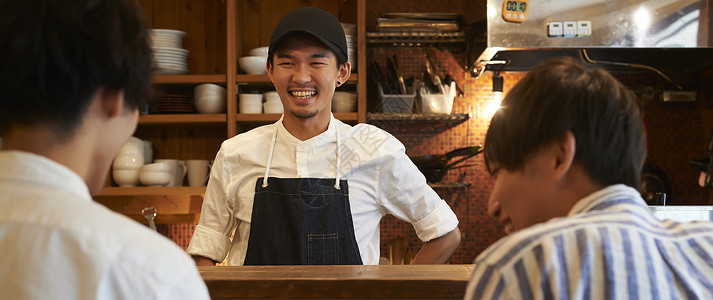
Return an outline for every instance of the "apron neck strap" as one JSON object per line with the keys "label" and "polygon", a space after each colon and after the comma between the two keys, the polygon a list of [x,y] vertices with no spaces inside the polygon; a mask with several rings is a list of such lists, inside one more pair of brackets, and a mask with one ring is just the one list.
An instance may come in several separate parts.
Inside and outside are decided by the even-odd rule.
{"label": "apron neck strap", "polygon": [[[338,124],[335,124],[336,146],[336,170],[335,183],[334,187],[339,190],[340,188],[340,184],[341,170],[340,168],[341,164],[339,152],[341,148],[341,139],[340,132]],[[268,179],[272,161],[274,150],[279,129],[279,126],[277,126],[274,132],[268,154],[264,176],[262,186],[263,188],[268,186]]]}

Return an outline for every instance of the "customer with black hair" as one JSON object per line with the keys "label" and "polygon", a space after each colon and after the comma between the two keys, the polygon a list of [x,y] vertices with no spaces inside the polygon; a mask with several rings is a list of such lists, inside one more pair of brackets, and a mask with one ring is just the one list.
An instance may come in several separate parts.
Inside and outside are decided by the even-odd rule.
{"label": "customer with black hair", "polygon": [[3,140],[0,163],[0,252],[4,256],[0,267],[0,297],[10,299],[209,299],[206,287],[189,256],[174,243],[130,219],[115,213],[91,199],[104,185],[113,158],[136,129],[139,109],[147,99],[150,89],[152,53],[142,15],[135,2],[130,0],[0,0],[0,91],[0,134]]}
{"label": "customer with black hair", "polygon": [[412,224],[419,238],[425,242],[412,263],[445,263],[461,241],[457,218],[449,206],[427,184],[425,178],[405,154],[404,146],[391,135],[371,125],[361,124],[352,127],[334,118],[331,112],[331,101],[335,88],[345,83],[351,74],[345,35],[339,21],[326,11],[309,6],[289,12],[275,27],[270,40],[267,72],[281,99],[285,112],[278,122],[243,133],[224,142],[215,159],[206,192],[200,219],[188,249],[198,264],[212,265],[227,258],[228,265],[318,264],[378,264],[380,260],[380,241],[379,222],[384,215],[391,214]]}
{"label": "customer with black hair", "polygon": [[653,216],[637,190],[646,154],[644,128],[635,95],[604,70],[588,68],[571,58],[557,58],[542,62],[529,72],[505,97],[500,108],[493,117],[485,139],[485,162],[495,181],[490,195],[488,213],[502,224],[510,234],[489,247],[476,258],[474,273],[466,293],[465,299],[713,299],[713,224],[708,222],[680,223],[670,220],[660,221]]}

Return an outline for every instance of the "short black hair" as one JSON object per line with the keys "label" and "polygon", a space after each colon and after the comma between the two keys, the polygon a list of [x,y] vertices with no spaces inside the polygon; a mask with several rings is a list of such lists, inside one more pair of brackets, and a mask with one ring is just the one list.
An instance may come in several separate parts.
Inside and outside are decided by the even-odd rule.
{"label": "short black hair", "polygon": [[69,138],[73,134],[86,112],[93,94],[101,87],[111,90],[124,90],[126,108],[135,109],[145,104],[151,91],[152,53],[143,14],[133,0],[0,0],[0,9],[3,13],[0,23],[0,123],[0,134],[5,133],[11,125],[49,125],[59,138]]}
{"label": "short black hair", "polygon": [[492,174],[491,163],[510,171],[522,170],[526,161],[538,153],[542,148],[562,139],[567,131],[573,132],[576,142],[575,163],[582,164],[595,182],[602,185],[623,184],[639,189],[641,173],[646,156],[645,135],[641,114],[633,93],[605,70],[586,67],[572,57],[549,59],[535,66],[504,98],[500,108],[494,115],[487,133],[484,148],[484,156],[487,168]]}

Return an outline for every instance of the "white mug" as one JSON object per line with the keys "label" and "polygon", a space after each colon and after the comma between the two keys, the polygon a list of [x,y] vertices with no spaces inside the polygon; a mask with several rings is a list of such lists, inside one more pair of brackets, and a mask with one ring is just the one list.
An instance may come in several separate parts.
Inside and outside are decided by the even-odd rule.
{"label": "white mug", "polygon": [[168,162],[172,164],[172,173],[173,175],[167,186],[183,186],[184,178],[187,172],[186,162],[181,160],[175,159],[157,159],[153,160],[158,163],[159,162]]}
{"label": "white mug", "polygon": [[188,180],[188,186],[204,186],[206,183],[209,177],[211,166],[208,160],[186,160]]}

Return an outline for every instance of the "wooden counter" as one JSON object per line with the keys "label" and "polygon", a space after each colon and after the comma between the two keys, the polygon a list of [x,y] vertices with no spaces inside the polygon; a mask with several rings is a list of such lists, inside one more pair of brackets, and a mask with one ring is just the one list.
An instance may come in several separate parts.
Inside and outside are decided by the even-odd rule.
{"label": "wooden counter", "polygon": [[394,299],[462,299],[474,265],[382,265],[378,266],[253,266],[231,267],[197,267],[207,285],[213,299],[266,298],[300,298],[323,299],[329,298]]}

